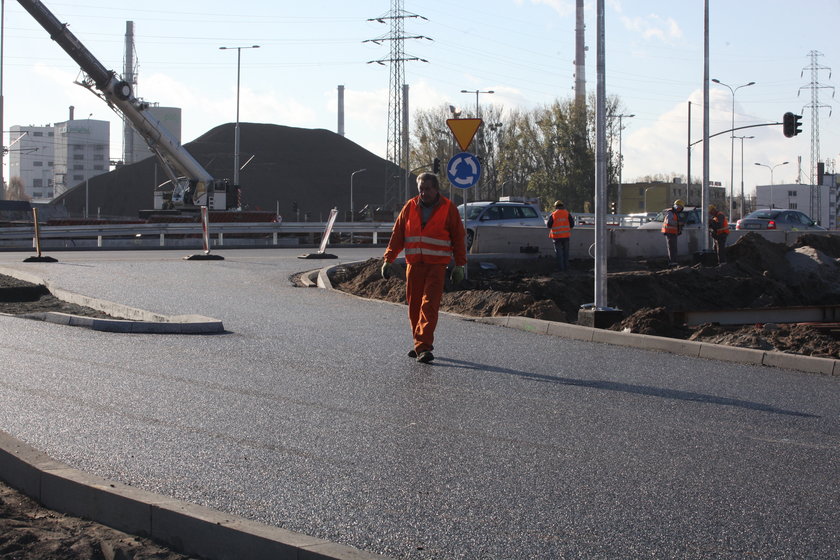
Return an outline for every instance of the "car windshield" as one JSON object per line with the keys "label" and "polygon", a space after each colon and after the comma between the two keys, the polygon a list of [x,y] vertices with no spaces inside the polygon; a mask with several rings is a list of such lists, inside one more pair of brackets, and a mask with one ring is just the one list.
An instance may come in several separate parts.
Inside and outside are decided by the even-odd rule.
{"label": "car windshield", "polygon": [[760,210],[751,213],[746,216],[745,219],[764,219],[766,220],[775,219],[779,216],[780,212],[777,210]]}
{"label": "car windshield", "polygon": [[[487,207],[487,204],[468,204],[469,212],[468,210],[467,220],[476,220],[484,209]],[[462,219],[464,215],[464,205],[459,205],[458,209]]]}

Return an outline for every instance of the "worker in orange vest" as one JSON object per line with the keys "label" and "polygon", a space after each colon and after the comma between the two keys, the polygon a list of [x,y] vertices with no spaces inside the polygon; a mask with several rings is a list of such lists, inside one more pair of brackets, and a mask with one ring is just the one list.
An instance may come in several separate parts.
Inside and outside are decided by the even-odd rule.
{"label": "worker in orange vest", "polygon": [[685,201],[678,199],[673,202],[672,208],[666,210],[661,232],[665,235],[668,260],[668,266],[678,266],[677,259],[678,251],[677,238],[682,232],[682,223],[679,215],[683,210],[685,206]]}
{"label": "worker in orange vest", "polygon": [[547,223],[549,230],[549,237],[553,240],[557,261],[557,265],[558,271],[562,272],[568,270],[569,256],[569,251],[571,231],[575,224],[573,215],[566,210],[563,202],[559,200],[554,203],[555,209],[549,217]]}
{"label": "worker in orange vest", "polygon": [[708,225],[713,241],[715,252],[718,258],[718,263],[722,264],[726,262],[725,249],[728,236],[730,232],[729,225],[726,215],[722,212],[712,203],[709,207],[709,220]]}
{"label": "worker in orange vest", "polygon": [[466,234],[459,212],[452,202],[440,194],[438,177],[431,173],[422,173],[417,179],[419,195],[409,200],[402,209],[394,225],[381,269],[382,278],[389,278],[392,274],[395,260],[401,251],[405,250],[406,268],[406,297],[414,345],[407,355],[422,363],[431,362],[434,358],[432,351],[441,298],[443,293],[447,266],[454,256],[455,265],[452,270],[451,281],[457,285],[464,279],[466,262]]}

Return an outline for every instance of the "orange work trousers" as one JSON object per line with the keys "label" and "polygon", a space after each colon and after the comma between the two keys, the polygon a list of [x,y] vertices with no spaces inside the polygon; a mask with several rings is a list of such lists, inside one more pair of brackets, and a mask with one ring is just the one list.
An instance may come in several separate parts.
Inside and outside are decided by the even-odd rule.
{"label": "orange work trousers", "polygon": [[447,264],[434,264],[418,263],[416,264],[407,264],[406,273],[406,295],[409,317],[413,335],[415,351],[419,354],[420,352],[433,349],[434,333],[438,320],[440,301],[443,293]]}

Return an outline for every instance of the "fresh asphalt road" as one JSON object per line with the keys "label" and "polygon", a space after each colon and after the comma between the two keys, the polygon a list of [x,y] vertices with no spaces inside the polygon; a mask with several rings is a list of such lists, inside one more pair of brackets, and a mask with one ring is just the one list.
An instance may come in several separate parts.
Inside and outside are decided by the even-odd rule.
{"label": "fresh asphalt road", "polygon": [[223,320],[227,333],[215,335],[114,334],[0,316],[0,428],[55,458],[90,473],[285,528],[402,559],[705,558],[840,558],[840,381],[835,378],[771,368],[681,357],[664,353],[550,337],[442,316],[433,365],[418,364],[405,356],[410,344],[405,307],[323,290],[292,287],[288,276],[298,271],[381,255],[381,249],[335,249],[338,261],[299,260],[300,249],[224,250],[225,261],[183,261],[184,251],[51,253],[59,263],[22,263],[22,253],[0,253],[0,265],[32,272],[67,290],[166,314],[199,314]]}

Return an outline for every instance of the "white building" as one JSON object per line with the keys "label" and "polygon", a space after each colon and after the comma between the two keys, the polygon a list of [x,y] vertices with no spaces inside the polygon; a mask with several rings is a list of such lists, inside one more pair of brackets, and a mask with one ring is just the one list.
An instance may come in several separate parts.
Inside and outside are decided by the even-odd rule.
{"label": "white building", "polygon": [[110,157],[110,122],[90,119],[77,119],[55,124],[55,153],[54,157],[55,177],[54,196],[58,196],[75,186],[92,177],[109,171]]}
{"label": "white building", "polygon": [[54,126],[14,126],[10,127],[9,150],[9,180],[13,177],[19,177],[23,184],[25,193],[34,200],[48,200],[54,197]]}
{"label": "white building", "polygon": [[[180,143],[181,141],[181,109],[174,107],[163,107],[156,105],[152,105],[144,110],[152,119],[157,121],[161,125]],[[140,134],[131,127],[130,134],[124,135],[123,158],[125,164],[130,164],[138,162],[153,155],[147,144]]]}

